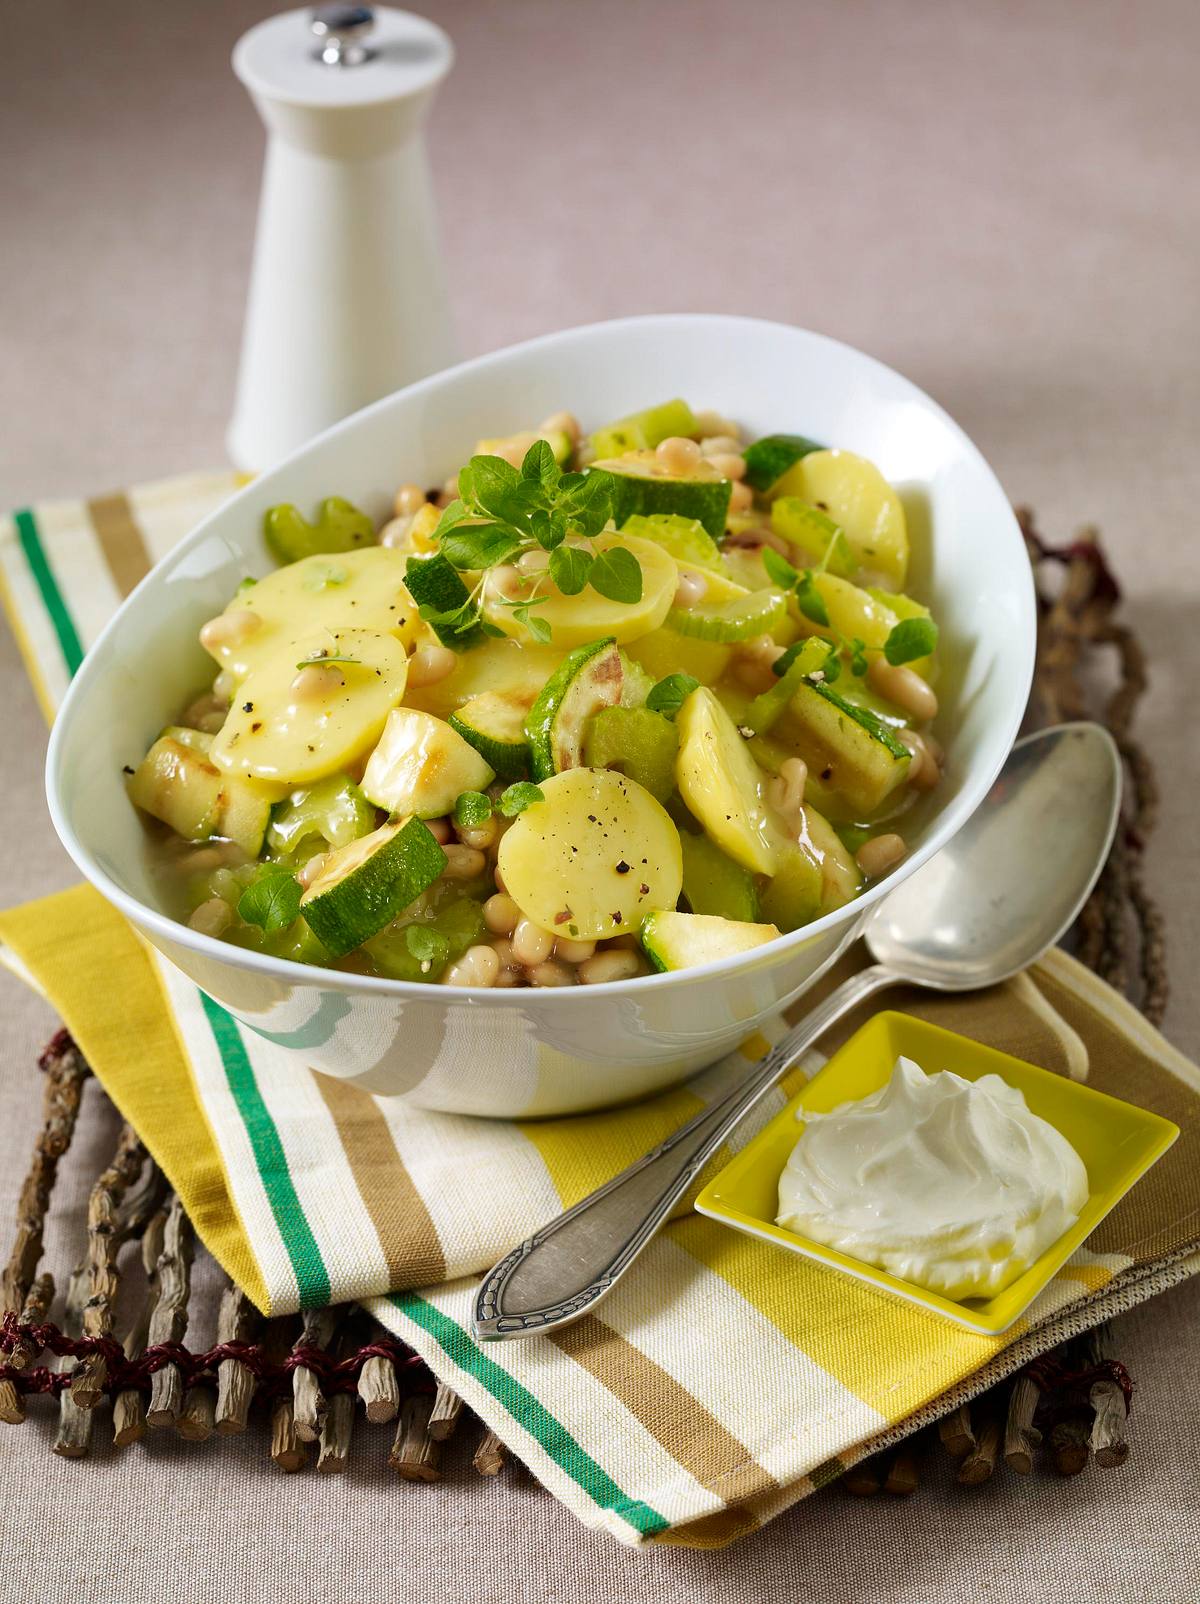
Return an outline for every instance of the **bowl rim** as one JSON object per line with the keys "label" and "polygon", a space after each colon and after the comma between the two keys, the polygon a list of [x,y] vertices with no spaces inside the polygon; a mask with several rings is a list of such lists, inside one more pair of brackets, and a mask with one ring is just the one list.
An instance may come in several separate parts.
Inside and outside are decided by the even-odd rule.
{"label": "bowl rim", "polygon": [[[502,364],[517,352],[533,354],[566,340],[631,329],[678,325],[767,330],[790,337],[798,335],[820,347],[849,356],[898,384],[938,418],[990,484],[1006,511],[1014,538],[1020,541],[1020,528],[996,473],[965,430],[919,386],[878,359],[838,339],[795,325],[739,314],[674,312],[644,314],[571,326],[465,360],[384,396],[331,426],[248,483],[211,512],[154,565],[109,619],[68,687],[53,723],[46,757],[45,782],[48,811],[61,843],[87,880],[133,924],[209,960],[294,985],[323,986],[346,992],[428,1000],[430,983],[362,975],[305,964],[221,942],[165,915],[125,890],[104,869],[73,828],[61,791],[63,754],[76,706],[92,692],[88,666],[121,628],[127,612],[137,607],[143,590],[157,583],[161,570],[183,558],[268,475],[283,474],[316,446],[355,430],[363,419],[390,408],[400,395],[420,397],[469,372],[477,373]],[[995,780],[1020,727],[1032,682],[1036,641],[1036,608],[1032,570],[1027,568],[1020,589],[1022,637],[1018,643],[1023,665],[995,761],[979,768],[931,827],[929,838],[897,867],[846,905],[754,949],[683,970],[656,973],[587,986],[588,995],[633,996],[670,985],[723,978],[781,962],[791,950],[860,920],[873,905],[939,851],[975,811]],[[453,987],[454,1001],[520,1008],[529,1006],[528,988]],[[539,1006],[569,1007],[578,987],[538,988]]]}

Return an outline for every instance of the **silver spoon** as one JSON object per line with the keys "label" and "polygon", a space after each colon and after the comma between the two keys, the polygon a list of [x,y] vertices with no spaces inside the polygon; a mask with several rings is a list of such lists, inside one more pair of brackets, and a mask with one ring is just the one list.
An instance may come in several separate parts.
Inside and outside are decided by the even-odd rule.
{"label": "silver spoon", "polygon": [[802,1053],[846,1013],[885,987],[906,984],[953,992],[983,988],[1010,978],[1035,960],[1068,929],[1094,884],[1113,841],[1121,798],[1121,763],[1113,740],[1099,725],[1076,722],[1018,741],[980,808],[945,847],[875,907],[864,929],[873,964],[850,978],[793,1028],[744,1080],[641,1159],[516,1247],[484,1277],[477,1294],[473,1328],[481,1340],[504,1340],[546,1333],[577,1319],[596,1306],[662,1226],[703,1165],[733,1128]]}

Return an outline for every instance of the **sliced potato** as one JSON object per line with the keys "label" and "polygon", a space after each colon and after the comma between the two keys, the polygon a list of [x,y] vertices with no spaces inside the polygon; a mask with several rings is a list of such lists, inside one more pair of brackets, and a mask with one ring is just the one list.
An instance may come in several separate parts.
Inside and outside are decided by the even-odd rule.
{"label": "sliced potato", "polygon": [[677,718],[681,744],[676,767],[677,782],[685,803],[716,845],[732,859],[753,873],[773,874],[776,863],[779,827],[764,798],[765,776],[757,766],[736,726],[713,692],[702,685],[687,698]]}
{"label": "sliced potato", "polygon": [[[226,771],[291,785],[310,782],[346,768],[378,741],[389,712],[403,698],[408,661],[403,645],[391,634],[343,628],[278,642],[274,653],[255,665],[240,684],[229,714],[211,749],[212,762]],[[312,695],[295,690],[299,663],[319,655],[350,660],[331,664],[329,687]]]}
{"label": "sliced potato", "polygon": [[642,786],[616,771],[570,768],[542,782],[543,799],[524,810],[502,837],[497,865],[506,890],[533,924],[568,939],[595,940],[638,929],[645,913],[675,908],[682,885],[682,857],[678,831],[665,810]]}
{"label": "sliced potato", "polygon": [[772,488],[772,497],[795,496],[817,507],[841,527],[858,565],[885,576],[891,589],[903,590],[909,559],[909,544],[905,514],[898,495],[874,464],[853,452],[835,449],[811,452],[799,459]]}
{"label": "sliced potato", "polygon": [[283,640],[316,633],[323,628],[351,628],[392,634],[411,650],[422,627],[416,607],[403,583],[407,554],[387,547],[371,546],[343,553],[314,555],[280,568],[240,590],[225,610],[225,614],[249,613],[261,621],[238,639],[239,631],[231,631],[229,640],[215,644],[210,650],[222,668],[229,670],[239,681],[255,666],[273,655]]}
{"label": "sliced potato", "polygon": [[[566,655],[563,650],[529,641],[491,638],[460,654],[453,672],[435,683],[409,688],[405,703],[443,718],[485,692],[503,695],[530,706]],[[420,644],[439,644],[435,639]]]}
{"label": "sliced potato", "polygon": [[[602,637],[611,637],[623,645],[659,628],[672,604],[679,579],[675,560],[660,546],[648,540],[613,533],[596,536],[592,549],[599,553],[622,546],[638,559],[642,573],[642,596],[636,604],[609,600],[589,586],[575,596],[566,596],[555,590],[542,594],[534,603],[533,612],[551,628],[551,646],[566,650]],[[482,599],[483,616],[510,638],[524,642],[532,639],[526,626],[514,617],[512,607],[503,604],[515,598],[504,594],[495,571],[486,578]]]}
{"label": "sliced potato", "polygon": [[628,655],[644,669],[655,682],[675,673],[688,673],[706,685],[713,685],[721,678],[729,664],[734,650],[730,645],[713,641],[684,637],[665,625],[641,637],[628,648]]}

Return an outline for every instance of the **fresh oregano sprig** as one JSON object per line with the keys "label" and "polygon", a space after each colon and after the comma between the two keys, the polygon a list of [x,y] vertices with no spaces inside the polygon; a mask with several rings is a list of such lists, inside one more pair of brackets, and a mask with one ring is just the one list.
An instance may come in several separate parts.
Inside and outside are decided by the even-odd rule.
{"label": "fresh oregano sprig", "polygon": [[[612,474],[596,468],[584,473],[562,471],[547,441],[537,439],[529,449],[519,470],[497,455],[475,455],[459,474],[459,496],[444,510],[433,534],[442,557],[457,572],[476,572],[481,576],[472,590],[454,598],[454,606],[439,608],[433,601],[421,604],[420,613],[449,645],[473,645],[480,629],[487,634],[502,633],[480,615],[479,601],[486,572],[537,548],[549,554],[547,569],[551,582],[565,595],[577,595],[588,585],[607,599],[632,605],[641,599],[643,579],[639,561],[623,546],[596,553],[576,544],[566,544],[568,537],[594,539],[613,517],[615,484]],[[532,574],[522,580],[522,594],[502,601],[537,641],[550,640],[548,622],[532,611],[539,599],[543,576]]]}
{"label": "fresh oregano sprig", "polygon": [[[836,649],[824,669],[826,681],[836,680],[841,668],[838,652],[848,655],[851,672],[857,677],[865,676],[869,667],[869,654],[881,652],[888,663],[896,666],[925,657],[937,648],[938,627],[929,616],[916,616],[902,620],[893,627],[882,647],[870,647],[858,637],[848,638],[833,628],[825,602],[816,583],[817,574],[824,572],[824,563],[817,569],[797,569],[773,547],[764,546],[762,554],[765,571],[777,587],[794,594],[800,612],[813,623],[831,632]],[[776,663],[776,673],[781,674],[787,670]]]}

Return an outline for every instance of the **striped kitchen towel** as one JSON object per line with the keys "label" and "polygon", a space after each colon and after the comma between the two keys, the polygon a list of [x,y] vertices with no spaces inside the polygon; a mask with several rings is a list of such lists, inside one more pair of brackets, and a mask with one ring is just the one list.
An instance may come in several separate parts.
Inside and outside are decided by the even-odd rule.
{"label": "striped kitchen towel", "polygon": [[[631,1109],[551,1121],[499,1123],[412,1111],[293,1066],[155,956],[91,888],[81,887],[0,916],[8,961],[51,998],[124,1116],[131,1119],[178,1191],[207,1246],[261,1308],[275,1312],[355,1298],[413,1347],[582,1520],[632,1544],[653,1540],[714,1547],[755,1528],[859,1458],[920,1425],[1062,1339],[1200,1270],[1200,1075],[1107,986],[1057,951],[1012,983],[972,998],[900,997],[896,1005],[1147,1106],[1179,1124],[1183,1137],[1090,1238],[1015,1329],[989,1339],[683,1210],[596,1314],[551,1337],[479,1348],[468,1333],[476,1277],[514,1242],[599,1184],[722,1090],[767,1044],[760,1035],[683,1088]],[[25,510],[0,526],[0,572],[6,609],[48,716],[106,616],[149,564],[237,485],[231,473],[163,482],[124,494]],[[820,1061],[814,1054],[795,1069],[733,1140],[739,1145],[771,1118]]]}

